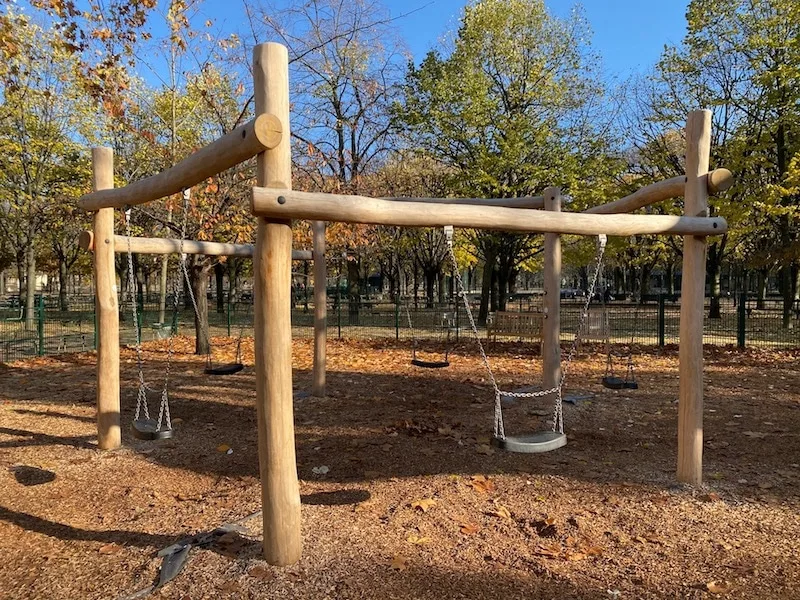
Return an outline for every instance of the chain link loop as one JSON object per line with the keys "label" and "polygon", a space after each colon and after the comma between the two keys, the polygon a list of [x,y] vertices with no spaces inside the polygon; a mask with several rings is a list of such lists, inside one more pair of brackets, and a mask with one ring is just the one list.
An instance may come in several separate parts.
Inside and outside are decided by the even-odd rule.
{"label": "chain link loop", "polygon": [[584,304],[570,350],[564,363],[558,385],[552,388],[533,392],[525,392],[503,391],[499,388],[481,340],[467,296],[454,251],[452,236],[448,234],[447,239],[449,257],[453,265],[453,270],[459,295],[463,300],[470,327],[479,349],[483,365],[487,373],[495,394],[494,436],[499,439],[505,439],[504,426],[502,411],[502,398],[540,398],[554,394],[556,398],[554,407],[553,424],[553,431],[563,432],[563,405],[562,390],[567,374],[569,365],[575,357],[581,340],[582,330],[587,319],[589,306],[597,284],[599,274],[601,270],[606,246],[606,235],[598,236],[598,250],[596,254],[593,274],[587,298]]}
{"label": "chain link loop", "polygon": [[124,210],[127,246],[128,280],[128,295],[135,334],[135,347],[137,362],[137,377],[138,381],[137,398],[137,404],[134,419],[138,421],[143,410],[145,419],[150,419],[147,398],[147,387],[145,383],[143,369],[143,357],[141,343],[141,338],[138,320],[138,312],[136,304],[135,289],[136,289],[133,262],[133,255],[131,245],[131,208],[129,207]]}

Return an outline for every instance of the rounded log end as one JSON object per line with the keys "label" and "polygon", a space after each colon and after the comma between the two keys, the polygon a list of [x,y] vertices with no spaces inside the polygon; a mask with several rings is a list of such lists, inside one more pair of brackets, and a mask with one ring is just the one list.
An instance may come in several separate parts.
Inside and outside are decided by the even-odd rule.
{"label": "rounded log end", "polygon": [[78,240],[80,248],[87,251],[93,251],[93,233],[90,231],[83,231],[79,236]]}
{"label": "rounded log end", "polygon": [[721,167],[710,172],[708,176],[708,189],[709,193],[714,194],[727,190],[733,185],[734,181],[732,173],[727,169]]}
{"label": "rounded log end", "polygon": [[259,142],[267,149],[271,149],[277,147],[283,136],[283,127],[279,117],[269,113],[265,113],[258,116],[255,121],[254,128],[254,133]]}

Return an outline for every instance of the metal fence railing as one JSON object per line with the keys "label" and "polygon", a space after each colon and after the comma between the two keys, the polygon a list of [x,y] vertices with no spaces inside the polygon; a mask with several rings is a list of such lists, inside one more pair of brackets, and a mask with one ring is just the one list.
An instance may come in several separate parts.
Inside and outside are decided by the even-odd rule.
{"label": "metal fence railing", "polygon": [[[67,310],[63,310],[57,297],[38,296],[33,315],[26,315],[15,298],[0,301],[0,362],[10,362],[28,357],[92,350],[96,344],[93,297],[70,297]],[[328,307],[328,334],[330,338],[388,338],[403,340],[417,338],[440,339],[449,334],[452,339],[469,339],[471,333],[463,305],[456,309],[452,302],[442,306],[426,307],[422,299],[418,302],[362,300],[355,302],[331,298]],[[769,348],[800,348],[800,307],[792,312],[788,324],[783,321],[782,301],[769,299],[759,302],[754,298],[741,296],[720,299],[720,318],[708,318],[710,306],[707,298],[703,341],[708,344]],[[586,339],[603,342],[607,333],[612,342],[659,346],[679,343],[680,299],[661,296],[644,303],[610,301],[605,309],[596,301],[590,306]],[[168,299],[164,323],[160,318],[157,299],[138,300],[138,323],[142,339],[146,341],[168,336],[172,330],[182,335],[194,335],[194,313],[181,296],[179,310],[173,320],[172,299]],[[253,317],[251,301],[224,303],[220,312],[215,300],[209,299],[209,335],[235,337],[252,335]],[[561,304],[562,340],[570,340],[578,323],[583,302],[581,298],[567,298]],[[293,334],[297,337],[311,337],[313,333],[313,305],[299,304],[292,309]],[[120,304],[120,336],[122,344],[133,344],[136,332],[129,304]],[[507,310],[524,312],[541,310],[537,303],[519,299],[508,303]],[[501,339],[514,340],[513,336],[500,334]],[[409,327],[407,309],[413,326]],[[477,315],[477,304],[472,311]]]}

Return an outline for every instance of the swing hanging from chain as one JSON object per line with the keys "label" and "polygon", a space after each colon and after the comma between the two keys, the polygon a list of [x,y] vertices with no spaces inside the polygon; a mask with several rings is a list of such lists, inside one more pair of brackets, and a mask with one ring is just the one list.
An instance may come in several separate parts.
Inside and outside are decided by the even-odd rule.
{"label": "swing hanging from chain", "polygon": [[[453,226],[445,226],[445,232],[450,259],[452,263],[456,282],[458,295],[462,298],[471,329],[478,346],[483,364],[493,388],[495,397],[494,410],[494,428],[493,443],[501,448],[512,452],[529,453],[538,453],[558,449],[566,444],[563,421],[563,388],[570,364],[576,355],[581,339],[581,333],[588,317],[589,306],[597,284],[603,261],[607,239],[605,235],[598,236],[598,242],[593,273],[590,285],[569,352],[563,365],[560,378],[556,386],[549,389],[532,392],[523,392],[503,391],[499,388],[481,340],[467,297],[453,248]],[[551,395],[555,397],[553,412],[553,425],[551,431],[542,431],[516,436],[506,436],[502,411],[502,398],[539,398]]]}
{"label": "swing hanging from chain", "polygon": [[236,357],[234,362],[218,366],[214,366],[212,358],[212,345],[207,321],[201,319],[190,276],[186,263],[186,256],[183,250],[183,244],[188,216],[190,190],[186,188],[183,192],[183,224],[181,234],[181,242],[180,265],[189,296],[200,331],[204,336],[207,343],[206,365],[203,373],[213,376],[223,376],[236,374],[243,370],[244,366],[242,360],[241,343],[245,324],[241,326],[236,348]]}
{"label": "swing hanging from chain", "polygon": [[418,367],[432,369],[445,368],[450,366],[449,357],[451,342],[451,325],[446,315],[444,316],[442,325],[446,330],[446,335],[444,357],[442,361],[428,361],[417,358],[417,353],[418,343],[413,325],[410,311],[407,302],[404,305],[410,331],[412,338],[412,355],[411,364]]}
{"label": "swing hanging from chain", "polygon": [[[124,210],[127,245],[128,279],[128,290],[135,335],[135,347],[137,362],[137,376],[138,382],[136,411],[131,426],[132,433],[137,439],[146,440],[156,440],[167,439],[173,436],[168,394],[173,348],[174,327],[170,333],[167,344],[167,362],[164,380],[161,391],[161,397],[158,418],[154,419],[150,417],[147,395],[147,391],[155,391],[147,386],[144,379],[143,366],[144,362],[141,344],[141,334],[139,326],[139,317],[135,295],[135,282],[131,244],[131,207]],[[173,290],[173,325],[178,314],[178,291],[176,283]],[[181,250],[184,242],[181,238]]]}
{"label": "swing hanging from chain", "polygon": [[601,380],[602,385],[608,389],[617,390],[626,389],[635,390],[639,387],[635,377],[633,357],[633,344],[638,323],[639,301],[636,302],[634,313],[634,323],[627,351],[627,361],[625,377],[623,378],[617,375],[614,367],[614,358],[610,336],[611,329],[610,322],[610,315],[606,299],[605,289],[600,293],[601,299],[603,326],[605,334],[606,358],[606,366],[604,375]]}

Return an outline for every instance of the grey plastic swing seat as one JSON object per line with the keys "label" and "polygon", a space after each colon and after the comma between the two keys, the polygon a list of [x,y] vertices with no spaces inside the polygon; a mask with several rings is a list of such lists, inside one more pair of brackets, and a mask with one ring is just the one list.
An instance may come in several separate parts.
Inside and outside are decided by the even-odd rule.
{"label": "grey plastic swing seat", "polygon": [[602,385],[609,389],[618,390],[626,388],[626,382],[622,378],[615,376],[604,376],[602,379]]}
{"label": "grey plastic swing seat", "polygon": [[449,361],[425,361],[418,359],[412,359],[411,364],[418,367],[432,369],[445,368],[450,366]]}
{"label": "grey plastic swing seat", "polygon": [[542,453],[558,449],[566,445],[567,441],[566,435],[562,433],[550,431],[541,431],[517,436],[508,436],[503,439],[495,437],[492,438],[492,444],[506,451],[518,453]]}
{"label": "grey plastic swing seat", "polygon": [[244,366],[242,363],[231,363],[231,364],[219,366],[220,367],[206,367],[204,371],[206,375],[219,376],[230,375],[235,374],[243,370]]}
{"label": "grey plastic swing seat", "polygon": [[159,430],[157,421],[153,419],[140,419],[132,422],[131,431],[134,437],[141,440],[151,441],[158,440],[173,438],[173,429],[163,429]]}

